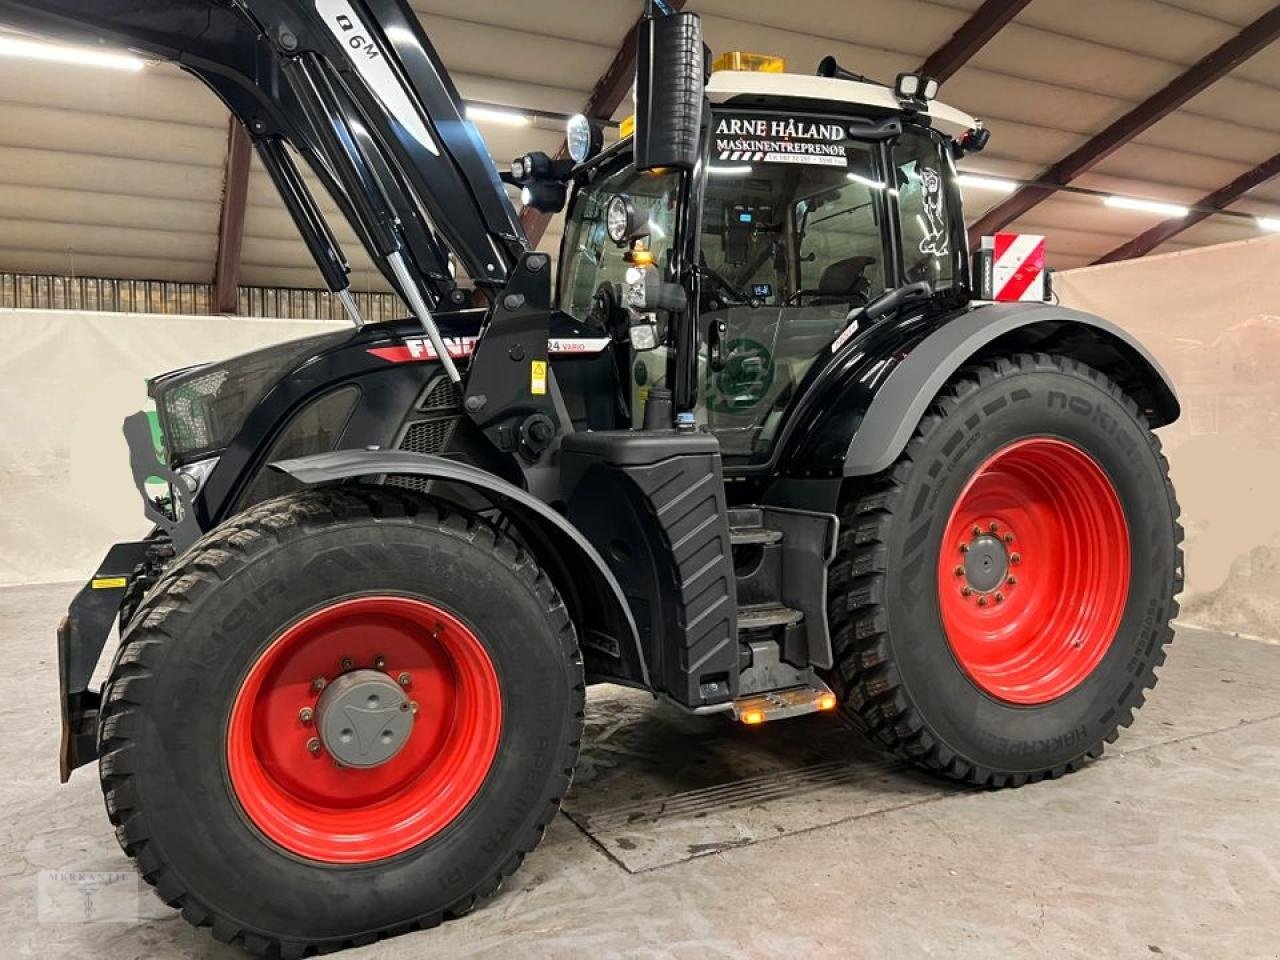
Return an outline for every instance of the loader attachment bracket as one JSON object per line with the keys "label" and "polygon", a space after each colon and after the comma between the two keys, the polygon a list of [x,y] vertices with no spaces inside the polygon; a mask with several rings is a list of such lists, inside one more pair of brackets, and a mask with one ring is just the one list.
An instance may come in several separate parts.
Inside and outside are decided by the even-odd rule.
{"label": "loader attachment bracket", "polygon": [[464,408],[471,419],[500,451],[517,454],[527,464],[537,463],[563,429],[554,398],[555,384],[550,374],[547,349],[551,314],[551,258],[545,253],[533,252],[522,255],[503,290],[498,295],[493,313],[481,335],[467,375]]}

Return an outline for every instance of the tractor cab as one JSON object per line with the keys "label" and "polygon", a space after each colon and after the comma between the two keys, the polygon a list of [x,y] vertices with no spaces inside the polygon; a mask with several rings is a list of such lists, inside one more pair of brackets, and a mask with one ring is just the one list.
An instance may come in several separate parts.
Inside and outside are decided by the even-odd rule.
{"label": "tractor cab", "polygon": [[[716,61],[716,68],[750,65],[763,69],[714,69],[705,86],[706,101],[693,163],[640,166],[638,132],[591,156],[592,136],[569,136],[579,161],[564,178],[571,184],[558,276],[559,305],[566,313],[630,342],[635,357],[630,369],[631,426],[640,428],[652,392],[684,388],[697,425],[717,436],[727,469],[765,465],[773,459],[791,409],[844,345],[875,319],[877,303],[899,291],[912,290],[912,302],[934,306],[961,305],[970,298],[967,246],[954,159],[986,135],[978,122],[923,95],[937,84],[906,74],[895,89],[868,81],[825,61],[818,77],[777,73],[778,59],[730,53]],[[555,168],[528,156],[515,162],[521,172]],[[525,195],[535,206],[547,192],[534,189]],[[672,310],[649,302],[655,294]]]}

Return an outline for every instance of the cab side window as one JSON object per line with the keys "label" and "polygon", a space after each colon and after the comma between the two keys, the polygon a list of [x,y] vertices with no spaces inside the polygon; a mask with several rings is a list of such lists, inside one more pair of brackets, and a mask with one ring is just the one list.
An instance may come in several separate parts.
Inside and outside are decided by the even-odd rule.
{"label": "cab side window", "polygon": [[948,186],[953,180],[945,166],[951,162],[938,144],[923,134],[905,133],[893,149],[893,170],[900,214],[904,283],[928,281],[936,291],[950,288],[954,283],[955,258],[957,251],[953,250],[951,204],[947,195]]}

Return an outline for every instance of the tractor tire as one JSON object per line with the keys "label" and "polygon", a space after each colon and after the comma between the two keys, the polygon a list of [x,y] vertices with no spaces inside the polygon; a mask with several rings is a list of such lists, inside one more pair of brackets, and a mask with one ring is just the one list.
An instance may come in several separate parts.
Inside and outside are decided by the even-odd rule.
{"label": "tractor tire", "polygon": [[931,771],[982,787],[1016,786],[1062,775],[1097,756],[1134,717],[1164,660],[1183,579],[1179,510],[1159,443],[1131,398],[1103,374],[1069,357],[1019,354],[968,366],[942,391],[894,466],[851,491],[842,508],[839,549],[829,575],[829,616],[836,659],[830,678],[847,717],[884,749]]}
{"label": "tractor tire", "polygon": [[552,583],[527,551],[483,520],[412,492],[386,487],[314,488],[257,505],[214,531],[177,560],[143,601],[124,636],[104,688],[99,737],[101,783],[120,844],[162,900],[221,940],[262,955],[295,957],[357,945],[453,919],[496,890],[537,844],[571,783],[583,725],[584,679],[574,626]]}

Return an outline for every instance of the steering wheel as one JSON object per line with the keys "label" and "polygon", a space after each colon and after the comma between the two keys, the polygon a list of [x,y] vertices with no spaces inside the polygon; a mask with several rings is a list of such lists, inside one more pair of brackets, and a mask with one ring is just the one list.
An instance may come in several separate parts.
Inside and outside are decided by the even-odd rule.
{"label": "steering wheel", "polygon": [[814,297],[813,306],[849,304],[855,307],[864,306],[870,301],[871,287],[870,282],[865,276],[859,276],[850,289],[843,294],[806,288],[796,291],[786,298],[785,305],[790,306],[797,305],[797,301],[805,297]]}
{"label": "steering wheel", "polygon": [[807,296],[813,297],[822,296],[823,292],[817,289],[803,288],[795,291],[786,298],[784,302],[784,306],[796,306],[801,299]]}
{"label": "steering wheel", "polygon": [[751,299],[719,273],[708,266],[703,258],[699,268],[704,275],[711,279],[717,288],[730,299],[734,300],[739,303],[748,303]]}
{"label": "steering wheel", "polygon": [[616,337],[619,329],[626,329],[626,315],[619,298],[617,289],[613,283],[606,281],[600,284],[593,297],[587,322],[598,327]]}

